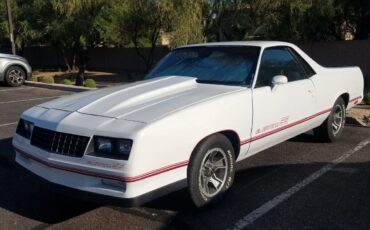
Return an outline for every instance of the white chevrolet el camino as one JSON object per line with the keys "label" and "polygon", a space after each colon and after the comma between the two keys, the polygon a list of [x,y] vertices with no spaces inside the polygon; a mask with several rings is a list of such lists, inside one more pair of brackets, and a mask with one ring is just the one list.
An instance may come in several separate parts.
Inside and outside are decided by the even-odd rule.
{"label": "white chevrolet el camino", "polygon": [[16,161],[25,168],[59,187],[96,197],[112,197],[136,205],[181,188],[188,187],[192,200],[198,208],[220,199],[234,182],[235,163],[295,136],[313,129],[319,139],[332,142],[340,137],[344,127],[346,111],[363,99],[363,77],[360,68],[325,68],[316,63],[300,49],[292,44],[280,42],[228,42],[192,45],[178,48],[172,51],[149,73],[144,81],[64,97],[33,107],[22,114],[13,142],[16,153]]}

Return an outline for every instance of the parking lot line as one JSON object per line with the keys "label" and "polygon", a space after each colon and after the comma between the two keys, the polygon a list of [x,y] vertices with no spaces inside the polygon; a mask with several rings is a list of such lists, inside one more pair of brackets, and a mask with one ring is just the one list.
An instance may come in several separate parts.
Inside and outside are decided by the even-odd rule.
{"label": "parking lot line", "polygon": [[10,101],[0,102],[0,105],[5,104],[16,103],[20,102],[33,101],[38,100],[49,99],[58,98],[61,96],[54,96],[50,97],[42,97],[38,98],[26,99],[20,100]]}
{"label": "parking lot line", "polygon": [[36,87],[20,87],[20,88],[6,89],[1,89],[0,92],[12,91],[21,90],[28,89],[32,89]]}
{"label": "parking lot line", "polygon": [[14,122],[10,123],[0,124],[0,127],[3,127],[13,125],[18,124],[18,122]]}
{"label": "parking lot line", "polygon": [[302,189],[318,179],[325,174],[354,154],[365,147],[370,143],[370,138],[369,138],[359,143],[355,148],[354,148],[345,153],[330,163],[324,166],[300,182],[295,185],[284,192],[265,203],[261,206],[245,216],[234,224],[230,229],[236,230],[240,230],[245,228],[254,223],[258,219],[289,198]]}

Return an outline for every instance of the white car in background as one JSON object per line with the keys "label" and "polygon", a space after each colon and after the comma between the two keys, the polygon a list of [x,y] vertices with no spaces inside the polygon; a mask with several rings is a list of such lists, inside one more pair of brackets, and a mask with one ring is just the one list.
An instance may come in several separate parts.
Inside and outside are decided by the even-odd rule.
{"label": "white car in background", "polygon": [[13,142],[16,153],[16,161],[22,166],[50,182],[80,191],[128,200],[130,204],[137,205],[164,194],[187,186],[195,206],[201,207],[220,199],[233,183],[235,168],[235,163],[302,133],[314,129],[314,133],[322,140],[332,142],[338,140],[344,128],[346,111],[362,100],[364,83],[360,68],[324,68],[314,61],[295,45],[281,42],[227,42],[185,46],[172,51],[148,74],[146,80],[132,84],[119,86],[68,96],[33,107],[22,114]]}

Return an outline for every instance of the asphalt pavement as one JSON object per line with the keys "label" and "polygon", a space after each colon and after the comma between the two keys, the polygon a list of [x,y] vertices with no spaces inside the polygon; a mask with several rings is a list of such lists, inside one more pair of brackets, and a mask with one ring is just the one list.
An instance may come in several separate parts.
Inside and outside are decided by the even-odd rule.
{"label": "asphalt pavement", "polygon": [[11,88],[0,85],[0,229],[206,229],[370,229],[370,129],[347,126],[340,141],[333,144],[321,143],[313,137],[311,133],[304,134],[269,149],[239,163],[234,184],[227,196],[219,204],[200,210],[194,208],[185,189],[155,200],[141,207],[129,208],[99,204],[69,197],[52,190],[47,183],[14,163],[14,152],[11,145],[11,138],[15,131],[19,116],[25,110],[40,103],[71,93],[62,91],[29,87]]}

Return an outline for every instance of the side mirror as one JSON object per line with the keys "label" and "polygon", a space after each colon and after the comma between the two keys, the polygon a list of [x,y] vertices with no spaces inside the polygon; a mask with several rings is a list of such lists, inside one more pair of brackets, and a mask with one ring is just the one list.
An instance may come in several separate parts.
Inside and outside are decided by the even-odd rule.
{"label": "side mirror", "polygon": [[275,86],[280,85],[287,84],[288,82],[288,78],[286,76],[282,75],[278,75],[274,77],[273,76],[272,83],[272,84],[275,88]]}
{"label": "side mirror", "polygon": [[278,76],[274,76],[272,80],[272,92],[275,92],[277,89],[279,85],[283,85],[288,83],[288,78],[286,76],[282,75],[276,75]]}

